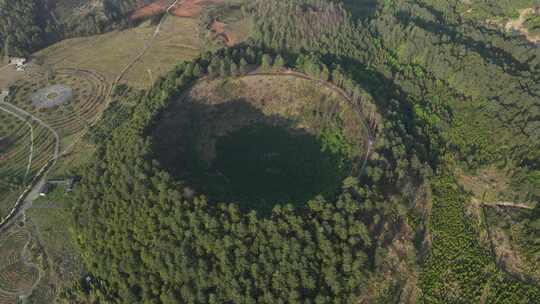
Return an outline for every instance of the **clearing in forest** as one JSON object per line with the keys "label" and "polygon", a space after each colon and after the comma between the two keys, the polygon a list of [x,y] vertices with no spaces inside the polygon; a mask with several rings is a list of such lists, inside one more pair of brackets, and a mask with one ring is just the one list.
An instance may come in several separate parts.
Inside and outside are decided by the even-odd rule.
{"label": "clearing in forest", "polygon": [[494,20],[487,20],[488,24],[493,24],[504,27],[506,31],[514,31],[518,32],[524,36],[527,40],[533,43],[540,43],[540,6],[535,7],[523,9],[519,11],[519,17],[516,19],[507,19],[502,21]]}
{"label": "clearing in forest", "polygon": [[355,172],[356,164],[363,158],[365,134],[358,113],[340,96],[328,88],[319,86],[317,82],[290,75],[286,76],[251,75],[242,77],[200,81],[181,99],[172,103],[154,132],[155,148],[160,155],[160,162],[178,179],[187,181],[195,190],[207,194],[212,202],[239,202],[244,209],[254,209],[266,215],[275,204],[286,204],[301,205],[320,194],[329,199],[339,190],[343,179]]}

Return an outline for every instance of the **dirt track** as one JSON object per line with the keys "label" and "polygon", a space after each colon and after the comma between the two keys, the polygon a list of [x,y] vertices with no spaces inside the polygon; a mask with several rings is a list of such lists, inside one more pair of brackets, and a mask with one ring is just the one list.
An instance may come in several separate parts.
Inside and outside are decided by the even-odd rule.
{"label": "dirt track", "polygon": [[532,210],[535,208],[534,207],[529,205],[516,203],[510,202],[495,202],[491,203],[483,203],[482,205],[486,207],[498,207],[515,208]]}

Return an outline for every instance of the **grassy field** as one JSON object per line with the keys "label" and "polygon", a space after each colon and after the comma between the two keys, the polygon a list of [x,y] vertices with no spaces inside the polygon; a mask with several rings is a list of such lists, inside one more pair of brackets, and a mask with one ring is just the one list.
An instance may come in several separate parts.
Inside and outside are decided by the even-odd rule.
{"label": "grassy field", "polygon": [[[58,43],[35,54],[36,61],[44,66],[48,66],[55,69],[60,68],[75,68],[95,71],[104,76],[107,82],[113,82],[121,70],[137,57],[137,56],[150,40],[155,30],[155,26],[148,21],[134,28],[89,37],[69,39]],[[139,88],[147,88],[160,75],[170,70],[172,66],[181,60],[187,60],[196,56],[202,47],[199,40],[197,20],[192,18],[169,17],[162,26],[161,31],[146,54],[125,76],[124,81],[130,85]]]}
{"label": "grassy field", "polygon": [[364,134],[358,116],[342,98],[326,87],[321,87],[315,82],[291,76],[247,76],[245,77],[220,79],[200,82],[192,88],[186,99],[172,104],[159,127],[155,130],[156,146],[160,153],[162,164],[180,178],[189,180],[195,188],[208,194],[213,201],[240,202],[244,208],[256,210],[267,214],[275,203],[301,205],[320,194],[330,198],[341,185],[342,180],[353,172],[354,166],[363,155]]}
{"label": "grassy field", "polygon": [[[60,151],[70,150],[59,159],[49,176],[51,178],[68,176],[91,156],[94,149],[93,145],[80,140],[87,128],[104,109],[106,96],[110,87],[123,68],[133,61],[150,40],[156,28],[155,24],[146,22],[134,28],[89,37],[69,39],[53,45],[33,55],[32,64],[25,72],[16,72],[12,66],[6,67],[0,74],[0,88],[12,87],[8,101],[42,120],[57,132],[60,138]],[[65,203],[70,198],[63,196],[63,190],[58,189],[45,200],[38,200],[26,213],[28,223],[33,227],[32,238],[39,239],[49,267],[29,299],[30,303],[52,303],[58,289],[82,276],[82,267],[66,221],[71,215]],[[18,120],[7,113],[0,112],[0,194],[0,215],[5,215],[22,191],[24,182],[51,158],[54,146],[54,138],[51,132],[33,122],[29,122],[34,131],[33,158],[30,174],[26,172],[30,151],[30,127],[26,122]],[[160,76],[168,71],[181,60],[189,60],[197,56],[204,47],[200,40],[198,18],[168,17],[161,27],[161,31],[145,55],[130,68],[121,81],[133,87],[147,89]],[[26,288],[28,284],[34,284],[35,269],[26,267],[17,262],[0,271],[0,286],[10,290]],[[49,108],[38,108],[32,101],[32,96],[43,89],[54,85],[60,85],[71,88],[73,95],[66,103]],[[15,303],[15,296],[0,293],[0,303]]]}
{"label": "grassy field", "polygon": [[48,260],[49,269],[47,276],[43,281],[48,283],[37,287],[37,293],[32,297],[38,300],[41,293],[48,294],[53,293],[65,285],[78,279],[82,276],[83,267],[78,255],[75,242],[70,233],[70,223],[71,213],[66,203],[69,199],[69,195],[62,186],[54,187],[48,196],[35,201],[33,208],[27,211],[27,216],[42,244]]}

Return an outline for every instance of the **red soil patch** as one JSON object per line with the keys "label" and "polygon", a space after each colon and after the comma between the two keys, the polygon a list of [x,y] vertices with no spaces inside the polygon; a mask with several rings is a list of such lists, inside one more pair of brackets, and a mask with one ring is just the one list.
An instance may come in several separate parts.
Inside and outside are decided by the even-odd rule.
{"label": "red soil patch", "polygon": [[216,20],[212,23],[211,28],[212,32],[214,33],[216,37],[221,37],[227,46],[232,46],[236,43],[236,39],[233,33],[227,31],[225,23]]}
{"label": "red soil patch", "polygon": [[131,13],[129,17],[130,20],[138,20],[147,18],[164,12],[166,9],[168,5],[168,1],[166,0],[160,0],[153,3],[146,5],[144,5],[138,8]]}
{"label": "red soil patch", "polygon": [[[219,4],[224,2],[224,0],[181,0],[177,5],[170,10],[170,13],[175,16],[182,17],[193,17],[199,14],[204,6],[214,4]],[[150,4],[141,6],[130,14],[129,20],[138,20],[146,18],[165,12],[171,3],[171,0],[157,0]]]}

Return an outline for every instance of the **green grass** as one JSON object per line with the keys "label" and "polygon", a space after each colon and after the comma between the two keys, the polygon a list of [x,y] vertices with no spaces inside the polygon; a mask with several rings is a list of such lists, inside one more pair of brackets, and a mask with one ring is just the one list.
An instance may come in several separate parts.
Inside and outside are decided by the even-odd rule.
{"label": "green grass", "polygon": [[[108,86],[99,74],[88,71],[65,69],[61,69],[42,74],[34,74],[28,79],[16,82],[14,86],[13,95],[10,99],[10,102],[22,109],[34,115],[58,132],[61,140],[61,149],[67,146],[71,143],[71,139],[76,138],[95,118],[104,109],[105,103],[105,97],[108,90]],[[61,105],[49,108],[37,108],[32,104],[31,99],[33,94],[52,85],[63,85],[69,87],[73,92],[73,96],[68,101]]]}
{"label": "green grass", "polygon": [[[149,41],[156,27],[146,22],[137,27],[94,36],[64,40],[35,54],[37,61],[54,69],[63,68],[77,68],[95,71],[103,75],[108,83],[112,83],[123,68],[127,66],[141,51]],[[148,88],[157,78],[170,70],[178,61],[191,59],[198,55],[201,47],[201,43],[198,34],[198,20],[190,18],[168,18],[163,25],[160,33],[145,56],[131,68],[122,81],[136,88]]]}
{"label": "green grass", "polygon": [[50,265],[50,269],[57,284],[65,284],[77,279],[82,275],[82,266],[75,243],[70,231],[71,223],[71,213],[67,205],[71,194],[65,192],[64,186],[53,187],[51,192],[45,197],[39,199],[34,202],[34,208],[28,210],[27,215],[39,234],[45,252],[49,260]]}
{"label": "green grass", "polygon": [[47,129],[34,122],[30,123],[34,132],[33,150],[31,166],[28,171],[29,158],[31,149],[31,130],[29,125],[25,122],[8,113],[0,111],[0,121],[7,122],[0,127],[0,218],[5,217],[13,206],[16,200],[26,185],[31,181],[33,177],[46,163],[52,156],[54,143],[52,135]]}

